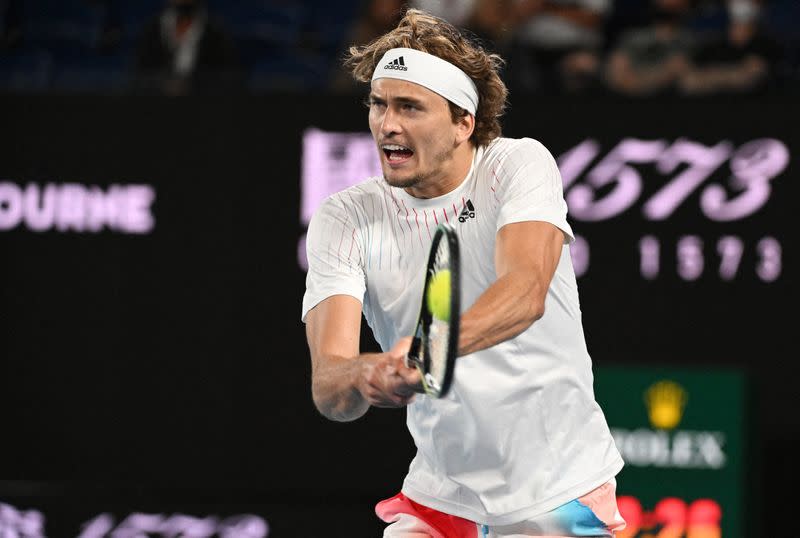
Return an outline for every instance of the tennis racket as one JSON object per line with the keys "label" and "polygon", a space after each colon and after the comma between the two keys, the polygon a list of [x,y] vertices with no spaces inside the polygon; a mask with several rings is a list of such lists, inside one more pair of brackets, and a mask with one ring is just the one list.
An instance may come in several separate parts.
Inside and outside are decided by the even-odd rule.
{"label": "tennis racket", "polygon": [[417,367],[421,373],[424,392],[430,396],[440,398],[446,395],[451,385],[457,352],[459,336],[460,314],[460,267],[458,238],[453,227],[447,224],[439,224],[436,229],[433,237],[427,265],[420,312],[415,332],[407,358],[408,367]]}

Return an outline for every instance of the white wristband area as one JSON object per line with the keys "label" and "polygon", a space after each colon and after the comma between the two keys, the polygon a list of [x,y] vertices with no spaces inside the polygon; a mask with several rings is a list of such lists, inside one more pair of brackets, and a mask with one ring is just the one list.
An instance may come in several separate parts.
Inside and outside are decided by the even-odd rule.
{"label": "white wristband area", "polygon": [[471,113],[475,115],[479,101],[477,89],[471,78],[459,68],[443,59],[415,49],[405,48],[395,48],[387,51],[376,66],[372,77],[373,81],[380,78],[390,78],[404,80],[418,84],[438,94]]}

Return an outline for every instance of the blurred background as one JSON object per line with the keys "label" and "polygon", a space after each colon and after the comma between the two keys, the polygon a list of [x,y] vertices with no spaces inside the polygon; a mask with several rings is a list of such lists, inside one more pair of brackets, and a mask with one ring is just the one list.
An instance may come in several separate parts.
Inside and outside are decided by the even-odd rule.
{"label": "blurred background", "polygon": [[0,4],[0,87],[6,91],[32,93],[186,94],[239,92],[253,94],[275,91],[349,92],[355,87],[338,65],[342,53],[351,44],[365,43],[393,27],[405,5],[427,10],[469,30],[509,60],[505,79],[512,90],[523,93],[637,96],[794,93],[798,85],[798,6],[795,0],[417,0],[358,0],[293,2],[273,0],[4,0]]}
{"label": "blurred background", "polygon": [[[792,371],[797,236],[790,219],[797,193],[800,109],[800,4],[795,0],[510,0],[330,1],[226,0],[0,0],[0,480],[0,536],[379,537],[374,503],[398,492],[414,450],[402,410],[373,410],[354,424],[329,423],[315,411],[310,394],[310,362],[300,315],[305,275],[304,237],[310,215],[326,195],[380,173],[361,100],[367,90],[339,67],[347,46],[365,43],[394,27],[404,7],[423,8],[460,26],[507,60],[502,75],[511,90],[504,135],[539,139],[557,156],[577,242],[572,246],[587,342],[593,359],[595,390],[626,461],[617,492],[630,537],[794,537],[790,519],[800,426],[796,383]],[[364,324],[362,348],[377,348]]]}

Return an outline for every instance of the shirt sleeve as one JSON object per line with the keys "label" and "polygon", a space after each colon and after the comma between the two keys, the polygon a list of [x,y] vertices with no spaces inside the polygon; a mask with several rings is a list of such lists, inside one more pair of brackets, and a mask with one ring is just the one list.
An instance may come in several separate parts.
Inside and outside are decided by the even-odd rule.
{"label": "shirt sleeve", "polygon": [[326,199],[311,219],[306,238],[306,251],[308,263],[305,294],[303,298],[301,320],[305,323],[308,312],[323,300],[334,295],[350,295],[363,303],[366,286],[362,260],[363,258],[357,219],[349,213],[344,204],[334,196]]}
{"label": "shirt sleeve", "polygon": [[524,137],[508,154],[501,169],[504,177],[500,184],[499,197],[502,203],[497,223],[497,230],[510,223],[526,221],[543,221],[551,223],[563,231],[565,235],[565,243],[574,242],[574,235],[571,227],[567,220],[567,205],[564,198],[562,178],[556,162],[550,152],[538,141]]}

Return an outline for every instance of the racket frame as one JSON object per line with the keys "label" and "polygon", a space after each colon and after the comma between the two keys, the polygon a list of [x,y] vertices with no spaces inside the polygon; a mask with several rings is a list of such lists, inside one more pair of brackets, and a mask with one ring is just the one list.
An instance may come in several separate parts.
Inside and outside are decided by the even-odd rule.
{"label": "racket frame", "polygon": [[[437,226],[433,236],[426,268],[420,312],[411,346],[407,356],[407,363],[418,368],[421,372],[424,392],[428,395],[437,398],[446,396],[452,384],[454,370],[458,347],[460,323],[460,256],[458,238],[454,229],[451,225],[444,223]],[[447,268],[450,272],[450,315],[445,370],[440,386],[431,373],[431,355],[429,349],[429,333],[433,316],[428,307],[428,287],[435,272],[436,254],[441,241],[446,241],[449,252]]]}

